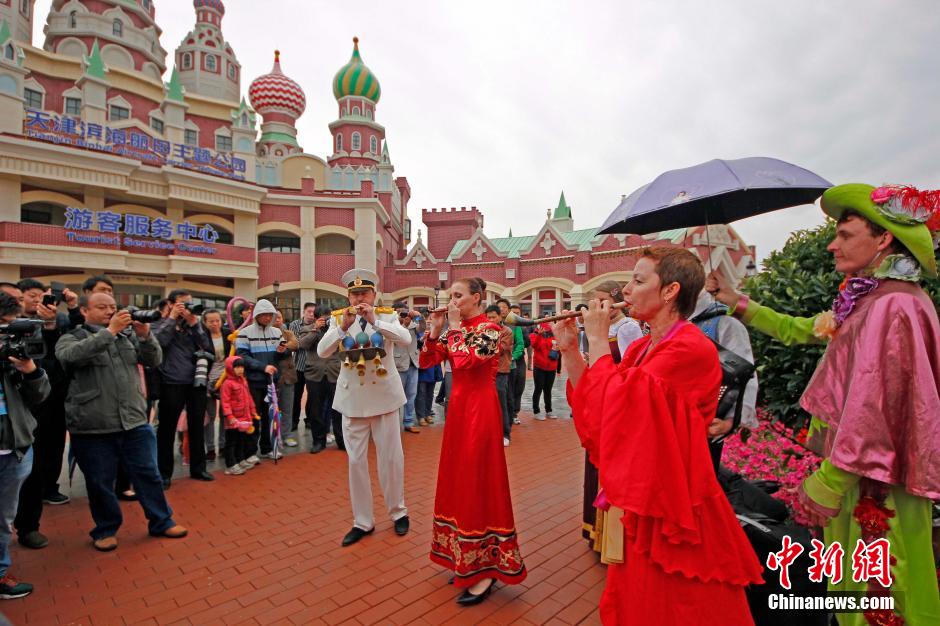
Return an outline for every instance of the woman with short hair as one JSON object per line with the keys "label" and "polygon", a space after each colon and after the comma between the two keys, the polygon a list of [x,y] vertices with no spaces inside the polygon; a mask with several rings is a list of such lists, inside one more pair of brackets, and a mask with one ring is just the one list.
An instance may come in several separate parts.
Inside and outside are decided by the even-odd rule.
{"label": "woman with short hair", "polygon": [[604,624],[631,624],[752,626],[744,587],[763,583],[762,569],[713,473],[705,430],[716,413],[721,373],[716,347],[687,319],[706,280],[700,260],[683,248],[649,248],[642,251],[623,295],[633,317],[648,324],[651,333],[629,345],[620,364],[614,362],[607,343],[611,309],[609,302],[593,299],[583,317],[590,350],[590,368],[581,356],[577,344],[577,328],[572,318],[558,322],[553,328],[569,375],[569,392],[577,433],[598,469],[608,505],[622,509],[623,564],[610,564],[600,610]]}

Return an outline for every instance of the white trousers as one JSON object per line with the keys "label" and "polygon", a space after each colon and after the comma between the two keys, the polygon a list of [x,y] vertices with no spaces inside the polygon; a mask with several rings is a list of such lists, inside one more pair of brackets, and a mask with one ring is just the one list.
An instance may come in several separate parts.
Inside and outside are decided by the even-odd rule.
{"label": "white trousers", "polygon": [[350,494],[355,526],[363,530],[371,530],[374,526],[373,500],[369,468],[368,454],[370,434],[375,443],[379,480],[390,519],[396,520],[408,514],[404,500],[404,463],[399,415],[398,410],[383,415],[360,418],[343,417],[343,435],[348,457]]}

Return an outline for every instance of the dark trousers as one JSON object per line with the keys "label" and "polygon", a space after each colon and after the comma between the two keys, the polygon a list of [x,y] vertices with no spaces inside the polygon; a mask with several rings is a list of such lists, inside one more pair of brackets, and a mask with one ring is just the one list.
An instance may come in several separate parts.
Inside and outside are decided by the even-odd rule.
{"label": "dark trousers", "polygon": [[510,438],[513,416],[510,406],[511,399],[510,396],[510,373],[498,373],[496,377],[496,386],[500,405],[502,413],[503,427],[503,433],[505,438]]}
{"label": "dark trousers", "polygon": [[415,403],[416,417],[421,418],[433,417],[434,413],[433,408],[434,398],[434,394],[436,382],[432,381],[424,382],[419,380]]}
{"label": "dark trousers", "polygon": [[515,368],[510,371],[510,398],[511,400],[510,407],[513,417],[516,417],[521,409],[521,401],[525,388],[527,370],[524,355],[514,360]]}
{"label": "dark trousers", "polygon": [[257,387],[249,386],[249,390],[252,396],[257,412],[260,417],[260,424],[256,426],[254,433],[249,435],[251,443],[247,447],[247,456],[254,454],[269,454],[272,450],[272,445],[270,429],[270,425],[269,404],[266,399],[267,393],[267,387]]}
{"label": "dark trousers", "polygon": [[[294,386],[292,418],[291,429],[284,428],[284,432],[296,432],[300,422],[301,406],[303,393],[306,387],[306,382],[303,373],[298,371],[297,373],[298,379]],[[304,423],[309,423],[307,419]]]}
{"label": "dark trousers", "polygon": [[17,511],[14,523],[19,536],[39,530],[43,504],[43,497],[58,492],[58,479],[61,472],[66,436],[64,405],[66,387],[62,382],[54,387],[50,396],[33,411],[38,424],[34,434],[32,470],[20,489]]}
{"label": "dark trousers", "polygon": [[231,467],[243,461],[251,455],[246,452],[252,441],[250,434],[235,429],[226,429],[226,446],[224,451],[226,467]]}
{"label": "dark trousers", "polygon": [[716,442],[709,441],[709,451],[715,473],[717,477],[724,445],[724,440],[720,441]]}
{"label": "dark trousers", "polygon": [[318,443],[325,444],[327,435],[331,426],[338,448],[344,448],[342,425],[342,415],[332,408],[336,387],[336,382],[330,382],[326,377],[319,381],[306,380],[307,397],[306,412],[312,435],[312,443]]}
{"label": "dark trousers", "polygon": [[157,454],[159,470],[164,479],[172,478],[174,463],[174,451],[176,427],[181,413],[184,407],[187,413],[187,424],[189,439],[190,475],[195,475],[206,470],[204,434],[204,418],[206,410],[207,395],[205,387],[197,387],[186,385],[162,383],[160,392],[159,413],[159,424],[157,434]]}
{"label": "dark trousers", "polygon": [[533,412],[537,415],[540,411],[539,397],[543,395],[546,413],[552,413],[552,399],[551,394],[556,375],[555,370],[544,370],[536,367],[534,370],[534,391],[532,401]]}
{"label": "dark trousers", "polygon": [[173,526],[172,511],[165,497],[160,474],[155,463],[156,440],[151,425],[143,425],[128,431],[99,435],[73,435],[71,441],[76,460],[85,477],[89,503],[95,527],[90,534],[95,540],[115,535],[122,524],[123,518],[114,487],[118,467],[123,465],[137,494],[138,500],[148,520],[148,529],[151,535],[159,535]]}

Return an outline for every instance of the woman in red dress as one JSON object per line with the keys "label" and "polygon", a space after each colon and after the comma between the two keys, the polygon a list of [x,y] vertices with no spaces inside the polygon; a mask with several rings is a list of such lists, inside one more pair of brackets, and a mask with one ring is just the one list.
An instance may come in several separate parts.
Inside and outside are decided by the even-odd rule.
{"label": "woman in red dress", "polygon": [[445,313],[434,313],[429,317],[430,329],[420,356],[420,368],[429,368],[447,359],[451,362],[453,382],[442,443],[434,511],[431,560],[454,572],[453,585],[466,589],[456,602],[463,605],[478,604],[490,594],[496,579],[508,585],[520,583],[526,576],[515,530],[504,449],[502,417],[495,381],[498,365],[500,326],[487,320],[480,306],[487,284],[479,278],[456,281],[451,288],[447,315],[449,330],[442,336]]}
{"label": "woman in red dress", "polygon": [[624,293],[633,317],[649,323],[651,334],[631,343],[617,366],[606,343],[610,321],[610,303],[592,300],[583,318],[588,337],[591,367],[587,367],[577,347],[577,329],[572,319],[557,323],[554,330],[569,374],[569,396],[579,437],[596,466],[609,504],[623,510],[624,563],[608,565],[607,584],[599,607],[604,624],[653,624],[671,626],[752,626],[744,587],[763,583],[761,567],[714,475],[705,434],[717,408],[721,372],[715,347],[695,326],[686,321],[706,280],[700,260],[682,248],[644,249]]}

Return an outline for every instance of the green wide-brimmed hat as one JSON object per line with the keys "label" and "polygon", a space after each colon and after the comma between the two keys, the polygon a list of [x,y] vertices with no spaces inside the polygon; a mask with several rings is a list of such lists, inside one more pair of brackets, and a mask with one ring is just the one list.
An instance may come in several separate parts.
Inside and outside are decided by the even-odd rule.
{"label": "green wide-brimmed hat", "polygon": [[[871,198],[877,187],[871,185],[858,183],[850,183],[833,187],[824,192],[821,201],[822,209],[826,214],[836,220],[840,219],[845,211],[852,210],[874,223],[890,232],[904,245],[919,264],[924,274],[933,277],[937,277],[938,271],[932,235],[926,224],[918,220],[916,216],[896,213],[886,209],[887,202],[879,204]],[[892,188],[883,187],[878,190],[886,190],[889,195]]]}

